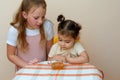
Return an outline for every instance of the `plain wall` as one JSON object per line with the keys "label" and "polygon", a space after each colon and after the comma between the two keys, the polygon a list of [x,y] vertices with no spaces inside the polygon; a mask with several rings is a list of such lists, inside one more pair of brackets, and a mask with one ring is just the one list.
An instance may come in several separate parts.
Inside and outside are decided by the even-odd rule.
{"label": "plain wall", "polygon": [[[120,57],[120,0],[46,0],[47,4],[47,12],[46,17],[50,19],[54,24],[54,29],[56,34],[58,21],[57,23],[56,19],[59,14],[65,14],[63,15],[67,18],[65,19],[71,19],[81,24],[83,27],[81,31],[81,42],[85,48],[89,55],[90,59],[90,63],[93,64],[103,71],[105,76],[104,80],[120,80],[120,61],[119,55]],[[11,80],[11,79],[14,75],[14,65],[10,62],[8,60],[6,54],[6,41],[9,25],[9,24],[12,20],[12,18],[14,14],[19,6],[19,5],[22,0],[1,0],[0,3],[0,28],[1,26],[0,33],[0,80]]]}

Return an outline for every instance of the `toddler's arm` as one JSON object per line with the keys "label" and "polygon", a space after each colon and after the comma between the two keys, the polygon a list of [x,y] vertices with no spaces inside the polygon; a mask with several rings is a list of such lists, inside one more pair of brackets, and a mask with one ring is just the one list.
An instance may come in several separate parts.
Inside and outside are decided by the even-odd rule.
{"label": "toddler's arm", "polygon": [[89,62],[89,58],[87,53],[85,51],[83,52],[77,57],[72,57],[69,53],[66,57],[66,61],[69,63],[85,63]]}
{"label": "toddler's arm", "polygon": [[57,55],[53,57],[49,57],[48,60],[55,60],[59,61],[66,62],[65,57],[61,55]]}

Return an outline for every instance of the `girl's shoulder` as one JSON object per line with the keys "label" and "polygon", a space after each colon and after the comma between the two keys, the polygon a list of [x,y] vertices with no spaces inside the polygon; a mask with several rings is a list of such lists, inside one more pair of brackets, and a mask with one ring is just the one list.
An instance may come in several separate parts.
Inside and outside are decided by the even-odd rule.
{"label": "girl's shoulder", "polygon": [[51,20],[47,19],[45,19],[44,24],[53,24]]}
{"label": "girl's shoulder", "polygon": [[17,28],[13,27],[15,26],[10,26],[9,31],[9,33],[14,34],[18,34],[18,32]]}
{"label": "girl's shoulder", "polygon": [[49,28],[53,27],[53,25],[52,21],[48,20],[49,19],[45,19],[44,24],[43,23],[44,28]]}
{"label": "girl's shoulder", "polygon": [[7,41],[6,40],[7,44],[14,46],[18,45],[17,44],[17,40],[18,32],[16,28],[12,26],[11,25],[8,32]]}
{"label": "girl's shoulder", "polygon": [[46,19],[45,20],[45,21],[43,25],[45,32],[45,33],[47,40],[51,40],[54,36],[54,33],[53,24],[50,20]]}

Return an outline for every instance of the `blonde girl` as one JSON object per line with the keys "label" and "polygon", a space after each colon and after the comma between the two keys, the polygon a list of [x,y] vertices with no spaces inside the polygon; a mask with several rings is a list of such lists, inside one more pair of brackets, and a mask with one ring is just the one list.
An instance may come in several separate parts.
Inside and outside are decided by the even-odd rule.
{"label": "blonde girl", "polygon": [[37,62],[43,61],[47,59],[47,54],[48,54],[51,47],[53,43],[53,37],[54,35],[53,30],[53,26],[52,22],[45,18],[46,10],[46,5],[47,7],[45,0],[22,0],[22,2],[13,20],[10,24],[11,24],[11,26],[8,33],[7,44],[7,56],[9,60],[17,66],[17,71],[20,68],[27,66],[25,65],[33,64]]}

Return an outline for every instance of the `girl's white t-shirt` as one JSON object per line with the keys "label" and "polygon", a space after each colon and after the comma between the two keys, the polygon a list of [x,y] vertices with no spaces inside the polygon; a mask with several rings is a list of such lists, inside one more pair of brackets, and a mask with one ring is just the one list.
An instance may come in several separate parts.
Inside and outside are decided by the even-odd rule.
{"label": "girl's white t-shirt", "polygon": [[[7,44],[14,46],[17,46],[17,39],[18,33],[17,29],[12,26],[11,26],[8,33],[7,42],[6,40]],[[45,35],[48,41],[49,40],[50,40],[54,37],[53,24],[51,21],[47,20],[45,20],[44,25]],[[31,30],[27,28],[26,31],[26,35],[29,36],[34,36],[40,34],[39,29],[37,29]]]}

